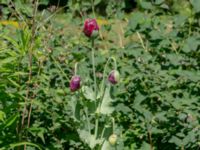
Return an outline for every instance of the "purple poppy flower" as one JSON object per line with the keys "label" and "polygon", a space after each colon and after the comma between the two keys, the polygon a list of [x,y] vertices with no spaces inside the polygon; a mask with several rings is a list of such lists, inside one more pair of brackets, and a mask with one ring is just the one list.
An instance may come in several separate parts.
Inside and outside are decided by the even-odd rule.
{"label": "purple poppy flower", "polygon": [[112,84],[117,84],[119,81],[119,72],[116,70],[112,70],[109,75],[108,77],[108,81]]}
{"label": "purple poppy flower", "polygon": [[89,37],[96,37],[98,35],[99,27],[95,19],[86,19],[84,25],[83,31],[86,36]]}
{"label": "purple poppy flower", "polygon": [[81,80],[80,76],[73,76],[71,79],[70,84],[70,88],[71,92],[73,92],[79,89],[80,89],[80,84]]}

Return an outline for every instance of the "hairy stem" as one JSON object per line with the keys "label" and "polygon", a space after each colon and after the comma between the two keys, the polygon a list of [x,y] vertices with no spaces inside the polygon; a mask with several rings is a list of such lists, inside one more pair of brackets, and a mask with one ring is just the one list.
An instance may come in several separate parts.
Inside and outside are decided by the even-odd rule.
{"label": "hairy stem", "polygon": [[[96,110],[98,106],[97,105],[97,101],[96,103],[97,97],[97,84],[96,77],[95,62],[95,54],[94,50],[95,52],[94,47],[94,39],[92,39],[92,46],[91,44],[92,48],[92,57],[91,55],[92,59],[92,68],[93,72],[94,84],[94,88],[95,98],[95,102]],[[97,138],[98,130],[99,119],[99,115],[97,113],[95,121],[95,132],[94,135],[95,133],[95,138]]]}
{"label": "hairy stem", "polygon": [[91,0],[92,10],[92,11],[94,18],[96,18],[95,11],[95,9],[94,0]]}
{"label": "hairy stem", "polygon": [[96,100],[97,94],[97,85],[96,76],[95,63],[95,56],[94,52],[95,54],[94,50],[95,52],[94,47],[94,39],[92,39],[92,68],[93,72],[94,84],[95,100]]}

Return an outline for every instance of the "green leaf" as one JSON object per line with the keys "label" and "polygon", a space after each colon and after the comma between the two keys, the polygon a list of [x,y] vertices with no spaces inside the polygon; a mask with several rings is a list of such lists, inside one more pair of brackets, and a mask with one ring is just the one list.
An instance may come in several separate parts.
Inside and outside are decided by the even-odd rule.
{"label": "green leaf", "polygon": [[93,90],[91,90],[93,89],[87,86],[83,86],[82,89],[83,95],[84,95],[86,99],[93,101],[95,101],[95,94]]}
{"label": "green leaf", "polygon": [[153,6],[151,2],[144,1],[140,0],[140,4],[143,9],[153,9]]}
{"label": "green leaf", "polygon": [[3,121],[4,122],[5,117],[5,113],[2,111],[0,111],[0,121]]}
{"label": "green leaf", "polygon": [[134,108],[140,112],[143,112],[143,109],[140,104],[143,102],[141,101],[144,101],[146,97],[144,96],[139,92],[137,92],[136,95],[133,105],[133,109]]}
{"label": "green leaf", "polygon": [[106,139],[103,143],[101,150],[115,150],[115,147],[111,145],[110,144]]}
{"label": "green leaf", "polygon": [[38,134],[38,138],[39,136],[40,138],[45,145],[44,133],[43,132],[39,132]]}
{"label": "green leaf", "polygon": [[3,4],[8,4],[8,1],[6,0],[1,0],[0,2]]}
{"label": "green leaf", "polygon": [[39,148],[41,147],[36,144],[28,142],[18,142],[20,143],[15,143],[11,144],[8,146],[7,146],[0,148],[0,150],[8,150],[16,148],[14,147],[19,147],[25,145],[33,146],[34,147],[38,149],[38,150],[42,150],[42,148]]}
{"label": "green leaf", "polygon": [[78,130],[79,135],[82,140],[83,141],[88,144],[88,145],[91,149],[95,149],[94,148],[96,145],[101,143],[101,140],[96,140],[95,136],[94,135],[89,133],[88,131],[84,130]]}
{"label": "green leaf", "polygon": [[45,144],[44,134],[46,133],[46,129],[42,127],[32,127],[27,130],[34,136],[36,135],[37,136],[41,139],[44,144]]}
{"label": "green leaf", "polygon": [[171,143],[173,143],[180,147],[183,145],[182,140],[181,140],[177,137],[176,136],[172,136],[172,138],[168,141]]}
{"label": "green leaf", "polygon": [[177,55],[177,54],[172,53],[170,54],[166,54],[166,58],[168,58],[171,64],[175,65],[179,65],[182,63],[180,62],[184,60],[184,59],[181,54]]}
{"label": "green leaf", "polygon": [[[10,126],[16,121],[19,116],[18,112],[17,114],[12,115],[11,117],[7,119],[3,125],[3,129],[4,129]],[[0,127],[1,129],[1,125]]]}
{"label": "green leaf", "polygon": [[197,39],[197,37],[191,36],[193,37],[189,37],[186,41],[183,47],[183,51],[187,53],[191,51],[196,51],[197,49],[200,44],[200,40]]}
{"label": "green leaf", "polygon": [[14,86],[19,88],[21,86],[19,84],[10,78],[7,78]]}
{"label": "green leaf", "polygon": [[112,107],[112,101],[113,101],[110,96],[110,85],[105,89],[105,93],[101,104],[100,111],[100,113],[107,115],[111,114],[114,110],[114,107]]}
{"label": "green leaf", "polygon": [[145,17],[143,13],[137,12],[133,14],[129,22],[129,27],[130,25],[131,30],[135,30],[138,25],[139,24],[144,21],[145,21]]}
{"label": "green leaf", "polygon": [[50,0],[39,0],[39,4],[48,5],[49,1]]}
{"label": "green leaf", "polygon": [[190,4],[191,3],[193,7],[195,12],[197,13],[200,12],[200,1],[198,0],[190,0]]}
{"label": "green leaf", "polygon": [[132,111],[130,108],[122,103],[121,103],[117,105],[115,109],[117,109],[115,110],[119,112],[120,111],[124,113],[125,114],[130,114]]}
{"label": "green leaf", "polygon": [[190,143],[195,141],[196,140],[196,136],[195,131],[191,131],[187,134],[188,135],[184,137],[183,141],[183,145],[186,145]]}
{"label": "green leaf", "polygon": [[166,112],[159,112],[161,113],[157,113],[155,116],[155,118],[156,118],[161,122],[167,122],[168,120],[166,117]]}
{"label": "green leaf", "polygon": [[0,60],[0,67],[2,67],[6,64],[11,63],[9,62],[13,62],[17,59],[13,57],[9,57],[7,58],[6,58],[2,60]]}
{"label": "green leaf", "polygon": [[163,3],[165,0],[155,0],[155,4],[159,5]]}
{"label": "green leaf", "polygon": [[144,142],[143,141],[141,148],[138,150],[151,150],[151,147],[148,143]]}
{"label": "green leaf", "polygon": [[187,16],[183,15],[175,15],[174,17],[173,15],[173,20],[175,24],[176,27],[181,26],[185,25],[184,24],[187,20]]}
{"label": "green leaf", "polygon": [[152,40],[157,40],[162,39],[163,33],[160,32],[156,30],[152,30],[150,33],[150,35]]}
{"label": "green leaf", "polygon": [[101,1],[102,0],[94,0],[94,5],[98,5]]}
{"label": "green leaf", "polygon": [[[151,122],[153,117],[153,115],[149,110],[145,109],[144,109],[142,113],[143,113],[144,116],[146,121],[149,122]],[[141,112],[141,111],[140,110],[140,112]]]}
{"label": "green leaf", "polygon": [[151,130],[152,134],[163,134],[164,132],[164,131],[155,127],[154,126]]}
{"label": "green leaf", "polygon": [[80,119],[80,114],[81,106],[79,102],[75,100],[77,99],[76,98],[74,95],[71,100],[70,102],[69,100],[69,105],[72,115],[73,118],[77,121],[81,120]]}
{"label": "green leaf", "polygon": [[159,6],[164,9],[169,9],[169,6],[166,4],[164,3]]}

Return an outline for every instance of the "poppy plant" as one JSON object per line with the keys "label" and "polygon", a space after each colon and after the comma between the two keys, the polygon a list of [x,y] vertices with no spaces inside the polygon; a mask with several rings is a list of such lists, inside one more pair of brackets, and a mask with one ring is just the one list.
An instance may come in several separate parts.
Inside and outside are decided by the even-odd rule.
{"label": "poppy plant", "polygon": [[80,76],[73,76],[71,79],[70,84],[70,88],[71,92],[78,91],[76,90],[80,89],[80,84],[81,80]]}
{"label": "poppy plant", "polygon": [[96,19],[86,19],[84,25],[83,31],[86,36],[90,38],[91,37],[96,37],[98,35],[99,27],[97,23]]}
{"label": "poppy plant", "polygon": [[108,81],[112,84],[117,84],[119,81],[119,72],[116,70],[112,70],[109,75],[108,77]]}

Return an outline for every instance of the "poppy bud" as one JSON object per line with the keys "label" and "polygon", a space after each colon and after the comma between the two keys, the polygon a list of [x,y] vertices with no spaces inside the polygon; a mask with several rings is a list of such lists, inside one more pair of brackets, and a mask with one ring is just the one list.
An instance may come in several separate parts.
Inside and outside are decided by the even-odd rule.
{"label": "poppy bud", "polygon": [[70,88],[71,92],[73,92],[79,89],[80,89],[80,84],[81,78],[78,76],[73,76],[71,79],[70,84]]}
{"label": "poppy bud", "polygon": [[116,70],[112,70],[109,75],[108,77],[108,81],[112,84],[117,84],[119,81],[119,77],[120,79],[119,75],[120,76],[118,71]]}
{"label": "poppy bud", "polygon": [[116,144],[117,140],[117,135],[115,134],[111,134],[113,135],[110,135],[109,139],[108,139],[110,144],[113,146]]}
{"label": "poppy bud", "polygon": [[84,29],[83,30],[84,34],[88,37],[96,37],[98,35],[99,27],[95,19],[86,19],[84,25]]}

